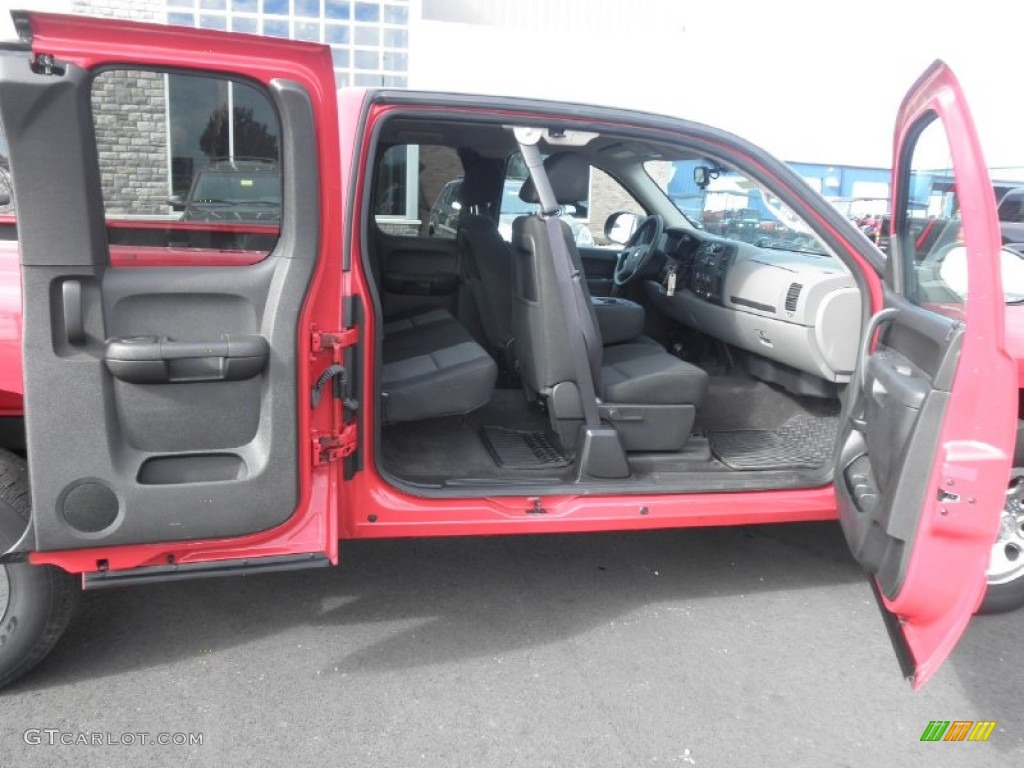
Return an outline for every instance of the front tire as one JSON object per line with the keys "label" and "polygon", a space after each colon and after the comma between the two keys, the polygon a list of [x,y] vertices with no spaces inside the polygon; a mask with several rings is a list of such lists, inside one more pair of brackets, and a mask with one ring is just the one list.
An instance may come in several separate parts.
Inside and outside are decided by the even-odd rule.
{"label": "front tire", "polygon": [[[78,600],[79,590],[74,577],[61,569],[51,566],[36,566],[24,562],[0,565],[0,689],[29,671],[52,650],[68,624]],[[6,551],[22,534],[29,519],[29,495],[26,464],[21,458],[0,448],[0,552]]]}
{"label": "front tire", "polygon": [[978,612],[989,614],[1007,612],[1024,606],[1024,467],[1016,467],[1012,470],[1006,496],[998,538],[993,546],[989,568],[986,574],[988,585],[985,597]]}

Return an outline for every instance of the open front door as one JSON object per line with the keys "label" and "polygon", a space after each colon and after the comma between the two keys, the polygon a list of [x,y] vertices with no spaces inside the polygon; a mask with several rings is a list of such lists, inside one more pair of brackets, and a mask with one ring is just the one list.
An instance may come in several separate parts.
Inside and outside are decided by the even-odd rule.
{"label": "open front door", "polygon": [[[329,51],[322,46],[156,25],[32,13],[15,16],[25,47],[0,54],[0,108],[13,172],[23,281],[26,424],[33,513],[31,540],[22,543],[36,562],[55,562],[75,570],[116,570],[138,565],[183,567],[190,561],[301,554],[308,560],[336,558],[336,509],[331,508],[332,450],[313,456],[316,428],[331,441],[340,411],[330,394],[311,402],[314,380],[332,363],[332,346],[313,343],[316,327],[338,335],[340,328],[340,174],[334,77]],[[77,560],[56,553],[86,549]]]}
{"label": "open front door", "polygon": [[958,83],[945,65],[938,61],[920,78],[902,104],[896,127],[892,211],[893,229],[883,308],[872,317],[859,361],[850,419],[842,431],[835,481],[842,526],[855,556],[869,571],[905,674],[919,689],[951,652],[985,593],[985,571],[999,524],[1010,465],[1016,410],[1016,371],[1004,347],[1004,304],[1000,274],[1000,240],[992,189],[977,138]]}

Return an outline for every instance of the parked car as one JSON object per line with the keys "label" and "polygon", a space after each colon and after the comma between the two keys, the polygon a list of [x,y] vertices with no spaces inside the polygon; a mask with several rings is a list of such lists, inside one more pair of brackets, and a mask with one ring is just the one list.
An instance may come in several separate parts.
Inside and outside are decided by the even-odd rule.
{"label": "parked car", "polygon": [[753,241],[762,229],[762,222],[760,214],[756,209],[748,208],[741,208],[730,211],[726,223],[726,237],[747,241]]}
{"label": "parked car", "polygon": [[1021,250],[1024,246],[1024,186],[1007,192],[998,203],[998,214],[1003,244]]}
{"label": "parked car", "polygon": [[[0,685],[12,682],[47,655],[69,622],[79,585],[92,588],[338,564],[339,542],[362,538],[580,532],[837,520],[871,584],[906,677],[918,688],[936,672],[981,604],[1000,610],[1024,603],[1024,461],[1014,454],[1024,373],[1024,309],[1018,269],[1001,248],[995,200],[963,94],[949,68],[937,61],[910,90],[896,118],[891,263],[790,167],[733,134],[697,122],[608,107],[393,89],[335,89],[331,51],[317,44],[103,19],[18,12],[14,15],[23,43],[0,51],[0,110],[16,180],[17,240],[0,241],[0,400],[6,436],[0,458]],[[260,254],[160,245],[143,262],[126,259],[103,233],[152,225],[105,217],[90,97],[103,73],[120,69],[245,81],[277,121],[284,183],[276,242]],[[590,297],[580,251],[556,219],[527,215],[507,248],[486,228],[461,254],[451,239],[389,236],[375,223],[372,190],[383,188],[386,149],[423,141],[459,157],[522,158],[532,177],[516,194],[550,215],[583,197],[592,168],[603,170],[646,215],[632,226],[611,215],[605,233],[631,233],[617,251],[594,249],[614,279],[616,296]],[[691,162],[711,149],[721,166],[784,207],[787,227],[809,234],[804,248],[777,239],[755,244],[694,227],[647,171],[648,164]],[[908,195],[936,140],[948,142],[963,220],[955,247],[918,242]],[[180,230],[224,230],[237,222],[170,222]],[[453,278],[462,258],[477,277],[471,293]],[[128,142],[118,162],[146,165]],[[386,283],[396,264],[410,267],[395,287]],[[114,77],[108,87],[132,88],[138,77]]]}
{"label": "parked car", "polygon": [[214,160],[196,174],[186,198],[172,197],[168,201],[172,209],[182,211],[182,221],[236,221],[271,222],[279,220],[281,209],[281,177],[278,162],[267,159],[229,159]]}
{"label": "parked car", "polygon": [[[462,207],[458,197],[462,179],[455,179],[444,185],[431,209],[428,230],[429,236],[454,237]],[[512,223],[517,217],[537,213],[538,205],[521,201],[518,195],[524,180],[511,179],[504,182],[500,207],[498,231],[506,241],[511,240]],[[576,207],[567,205],[560,218],[570,226],[577,246],[594,246],[594,239],[586,223],[573,215]]]}
{"label": "parked car", "polygon": [[462,211],[462,205],[459,199],[459,191],[461,187],[461,178],[448,181],[442,188],[430,211],[428,226],[428,236],[451,238],[455,237],[459,218]]}

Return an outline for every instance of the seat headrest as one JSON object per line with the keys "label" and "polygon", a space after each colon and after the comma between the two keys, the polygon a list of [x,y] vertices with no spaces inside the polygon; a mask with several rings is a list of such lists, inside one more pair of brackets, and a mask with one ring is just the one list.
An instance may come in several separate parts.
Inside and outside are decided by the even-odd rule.
{"label": "seat headrest", "polygon": [[[574,203],[587,199],[589,191],[589,165],[579,154],[571,152],[560,152],[547,157],[543,163],[557,203],[562,204]],[[540,203],[532,177],[522,185],[519,195],[524,202]]]}
{"label": "seat headrest", "polygon": [[501,161],[479,159],[467,168],[459,190],[458,197],[464,207],[484,205],[496,201],[500,196],[504,178],[504,170]]}

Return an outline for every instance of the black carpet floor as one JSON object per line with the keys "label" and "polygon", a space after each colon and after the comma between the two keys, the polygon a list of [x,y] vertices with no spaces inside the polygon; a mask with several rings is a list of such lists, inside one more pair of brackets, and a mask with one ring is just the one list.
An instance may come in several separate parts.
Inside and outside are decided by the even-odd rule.
{"label": "black carpet floor", "polygon": [[500,467],[487,449],[480,435],[481,427],[494,426],[530,432],[544,432],[549,429],[548,418],[536,405],[526,402],[521,390],[498,389],[488,404],[466,416],[441,418],[388,426],[382,430],[382,446],[386,469],[404,479],[431,482],[444,479],[478,479],[483,480],[544,478],[550,481],[566,471],[559,467],[524,470],[511,470]]}
{"label": "black carpet floor", "polygon": [[[709,436],[714,455],[710,460],[694,461],[691,455],[680,454],[677,459],[665,454],[639,460],[634,468],[638,479],[674,483],[681,474],[696,472],[734,472],[738,470],[799,470],[823,466],[831,455],[839,413],[839,401],[791,395],[783,390],[739,373],[712,375],[707,396],[698,410],[696,433]],[[382,431],[382,451],[386,470],[410,482],[436,483],[444,481],[549,483],[567,475],[566,467],[515,469],[500,466],[481,437],[481,427],[495,427],[539,433],[551,433],[547,415],[535,404],[527,403],[519,389],[498,389],[487,405],[466,416],[441,418],[384,427]]]}

